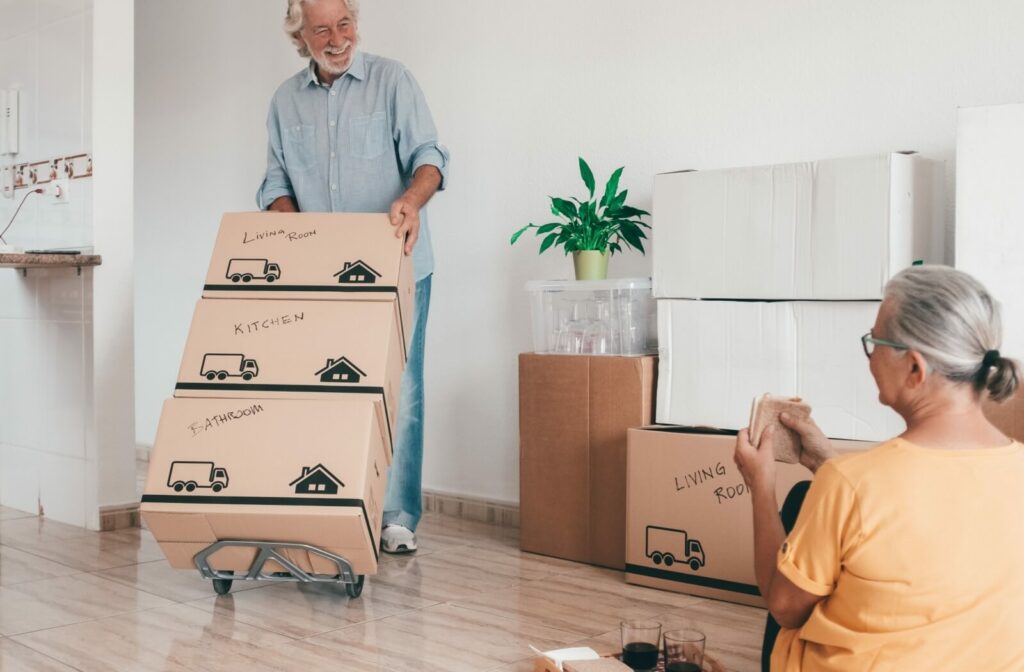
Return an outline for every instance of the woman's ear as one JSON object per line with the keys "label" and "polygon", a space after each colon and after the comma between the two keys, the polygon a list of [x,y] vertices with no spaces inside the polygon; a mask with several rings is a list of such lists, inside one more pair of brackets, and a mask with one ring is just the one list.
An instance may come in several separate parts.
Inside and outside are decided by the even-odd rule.
{"label": "woman's ear", "polygon": [[907,381],[910,388],[914,389],[924,384],[928,376],[928,367],[926,362],[921,354],[915,351],[907,351],[906,359],[909,366]]}

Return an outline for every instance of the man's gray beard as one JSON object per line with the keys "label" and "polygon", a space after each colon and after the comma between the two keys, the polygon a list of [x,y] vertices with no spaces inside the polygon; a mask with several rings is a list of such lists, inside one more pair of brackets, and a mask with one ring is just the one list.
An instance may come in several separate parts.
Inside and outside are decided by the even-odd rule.
{"label": "man's gray beard", "polygon": [[315,56],[313,58],[319,69],[321,71],[334,76],[339,76],[345,73],[351,65],[351,57],[347,68],[341,69],[335,67],[325,60],[321,60]]}
{"label": "man's gray beard", "polygon": [[339,76],[345,73],[350,68],[355,55],[356,49],[359,43],[359,38],[357,34],[356,40],[352,41],[349,50],[349,58],[348,65],[343,69],[339,69],[329,64],[326,59],[322,60],[315,53],[311,56],[317,65],[320,71],[324,72],[333,76]]}

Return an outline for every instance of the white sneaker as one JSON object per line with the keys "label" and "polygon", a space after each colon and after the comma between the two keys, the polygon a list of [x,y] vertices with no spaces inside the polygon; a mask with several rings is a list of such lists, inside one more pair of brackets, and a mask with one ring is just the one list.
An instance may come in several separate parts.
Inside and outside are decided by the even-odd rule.
{"label": "white sneaker", "polygon": [[415,552],[417,548],[415,533],[411,530],[399,524],[388,524],[383,530],[381,536],[381,548],[384,552],[392,554],[401,554]]}

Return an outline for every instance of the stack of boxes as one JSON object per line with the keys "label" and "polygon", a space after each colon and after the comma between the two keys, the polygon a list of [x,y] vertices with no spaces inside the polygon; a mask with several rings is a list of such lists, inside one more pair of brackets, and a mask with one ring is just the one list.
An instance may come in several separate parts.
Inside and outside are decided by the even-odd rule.
{"label": "stack of boxes", "polygon": [[[405,365],[407,332],[412,324],[414,285],[411,262],[385,215],[241,213],[223,217],[203,295],[196,307],[173,398],[164,403],[142,503],[143,518],[174,568],[195,569],[194,555],[215,542],[224,540],[308,544],[349,560],[356,575],[376,574],[386,472],[391,460],[401,377]],[[247,573],[257,554],[255,548],[225,547],[209,558],[212,569]],[[338,569],[321,555],[290,548],[284,556],[306,573],[336,574]]]}
{"label": "stack of boxes", "polygon": [[[752,604],[760,603],[753,572],[752,527],[749,496],[732,458],[736,430],[747,425],[752,399],[765,393],[802,397],[812,406],[814,419],[841,450],[858,450],[901,433],[904,424],[894,412],[880,405],[859,338],[873,326],[886,280],[913,263],[944,263],[942,164],[909,153],[761,167],[657,175],[654,202],[654,293],[657,300],[660,361],[656,421],[673,426],[631,431],[628,460],[627,581]],[[780,503],[794,483],[811,477],[803,466],[779,464]]]}
{"label": "stack of boxes", "polygon": [[648,354],[652,351],[654,309],[649,279],[530,282],[535,351],[519,355],[520,473],[520,548],[525,551],[623,570],[625,562],[626,430],[652,422],[657,358]]}

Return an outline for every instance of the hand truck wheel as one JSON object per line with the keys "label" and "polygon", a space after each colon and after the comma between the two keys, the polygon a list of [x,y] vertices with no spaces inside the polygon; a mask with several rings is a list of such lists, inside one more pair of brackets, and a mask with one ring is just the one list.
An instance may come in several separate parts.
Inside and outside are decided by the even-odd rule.
{"label": "hand truck wheel", "polygon": [[355,583],[346,584],[346,592],[350,598],[357,598],[361,595],[365,581],[365,575],[358,575]]}
{"label": "hand truck wheel", "polygon": [[212,581],[215,592],[219,595],[225,595],[229,593],[232,587],[233,579],[222,579],[214,578]]}

